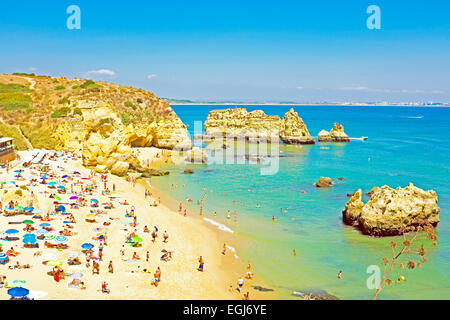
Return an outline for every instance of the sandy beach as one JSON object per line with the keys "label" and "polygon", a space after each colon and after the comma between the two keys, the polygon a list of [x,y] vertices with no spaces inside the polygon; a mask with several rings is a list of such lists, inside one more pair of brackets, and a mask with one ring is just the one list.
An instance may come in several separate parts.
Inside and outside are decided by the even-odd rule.
{"label": "sandy beach", "polygon": [[[19,169],[24,181],[14,181],[17,186],[24,186],[34,193],[33,207],[41,209],[43,216],[50,211],[52,234],[59,235],[67,221],[67,213],[71,213],[75,219],[71,229],[72,235],[67,237],[67,249],[45,248],[43,240],[38,240],[39,248],[24,248],[22,237],[27,233],[22,222],[32,216],[18,215],[0,218],[0,232],[14,228],[20,232],[12,236],[19,238],[15,241],[1,241],[4,253],[11,248],[21,254],[9,257],[9,262],[0,266],[0,275],[6,276],[5,284],[9,287],[21,286],[30,290],[30,297],[38,299],[242,299],[242,293],[236,291],[239,269],[244,276],[247,269],[236,261],[231,252],[225,255],[221,254],[223,243],[218,237],[218,232],[202,224],[200,220],[186,217],[165,205],[166,198],[161,196],[145,197],[145,184],[128,182],[123,178],[108,174],[106,185],[111,194],[102,194],[104,186],[99,173],[90,178],[91,171],[83,167],[80,159],[60,155],[54,160],[45,160],[55,177],[47,179],[46,184],[30,183],[31,170],[35,171],[35,165],[24,169],[20,160],[14,161],[8,173],[2,168],[1,181],[12,181],[18,173],[14,171]],[[67,193],[59,195],[61,199],[58,204],[68,207],[69,197],[76,195],[82,197],[81,188],[88,181],[95,186],[92,194],[84,195],[88,205],[56,213],[53,207],[55,199],[48,196],[56,189],[50,189],[48,183],[66,181]],[[53,267],[42,264],[49,256],[62,263],[60,267],[65,275],[64,280],[55,281],[51,271]],[[256,279],[246,280],[242,292],[250,291],[250,299],[269,299],[273,294],[261,293],[250,287],[258,284]],[[88,269],[82,247],[83,243],[93,243],[93,258]],[[132,247],[125,239],[132,231],[142,240],[140,247]],[[107,235],[107,245],[103,245],[103,261],[98,261],[99,234]],[[85,286],[68,287],[73,273],[82,273],[80,280]],[[151,284],[157,267],[161,269],[161,281],[157,288]],[[75,252],[79,254],[80,265],[68,265],[68,258]],[[166,262],[161,260],[162,250],[172,251],[172,259]],[[134,205],[137,227],[132,226],[133,218],[125,217]],[[202,273],[197,270],[200,255],[206,264]],[[96,259],[99,264],[99,274],[93,274],[92,263]],[[0,292],[0,299],[9,299],[8,291],[4,287]],[[155,225],[158,229],[158,236],[153,243],[151,234]],[[17,262],[21,265],[31,265],[26,269],[11,269]],[[40,219],[32,219],[35,231],[39,229]],[[112,202],[115,208],[105,210],[102,204]],[[31,151],[19,152],[21,159],[27,158]],[[106,282],[110,293],[102,292],[102,282]],[[91,207],[93,197],[98,200],[98,207]],[[169,236],[167,243],[162,242],[165,230]],[[151,206],[159,197],[162,202],[157,207]],[[111,260],[113,264],[113,273],[108,272],[108,265]],[[135,251],[140,260],[131,259]],[[86,218],[95,219],[95,223],[86,222]],[[142,231],[146,225],[150,233]],[[148,263],[145,258],[148,250],[149,256]],[[120,204],[126,199],[129,205]],[[97,212],[92,217],[91,209]],[[4,201],[3,210],[8,205]],[[66,179],[60,178],[68,174]]]}

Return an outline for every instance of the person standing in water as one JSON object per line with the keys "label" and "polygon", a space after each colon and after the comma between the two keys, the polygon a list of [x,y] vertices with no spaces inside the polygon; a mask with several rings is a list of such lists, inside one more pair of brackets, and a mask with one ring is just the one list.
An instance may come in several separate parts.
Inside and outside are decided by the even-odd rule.
{"label": "person standing in water", "polygon": [[222,254],[225,255],[226,251],[226,245],[224,242]]}
{"label": "person standing in water", "polygon": [[295,249],[293,249],[293,255],[296,256],[296,254],[297,254]]}
{"label": "person standing in water", "polygon": [[230,210],[228,210],[227,213],[227,219],[230,219],[231,215]]}
{"label": "person standing in water", "polygon": [[340,270],[338,274],[338,279],[340,279],[341,281],[342,277],[342,270]]}

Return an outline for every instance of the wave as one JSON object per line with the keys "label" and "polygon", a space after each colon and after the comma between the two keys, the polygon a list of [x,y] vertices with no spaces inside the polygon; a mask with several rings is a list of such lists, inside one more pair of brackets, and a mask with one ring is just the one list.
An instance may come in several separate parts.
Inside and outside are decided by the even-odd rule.
{"label": "wave", "polygon": [[226,245],[227,248],[234,253],[235,258],[238,258],[238,256],[237,256],[235,248],[228,245]]}
{"label": "wave", "polygon": [[218,227],[218,229],[224,231],[232,233],[234,233],[234,231],[228,227],[218,222],[208,218],[204,217],[203,219],[208,222]]}

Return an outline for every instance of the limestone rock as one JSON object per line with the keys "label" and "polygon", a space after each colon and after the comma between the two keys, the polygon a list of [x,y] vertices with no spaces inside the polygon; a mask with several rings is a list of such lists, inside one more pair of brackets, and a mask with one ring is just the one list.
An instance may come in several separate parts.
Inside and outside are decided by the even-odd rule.
{"label": "limestone rock", "polygon": [[184,171],[185,174],[193,174],[194,172],[195,171],[191,168],[186,168]]}
{"label": "limestone rock", "polygon": [[129,168],[130,164],[126,162],[121,161],[117,161],[112,167],[110,173],[119,176],[125,176]]}
{"label": "limestone rock", "polygon": [[318,181],[315,183],[316,187],[322,188],[331,187],[333,185],[332,180],[331,178],[327,177],[320,177]]}
{"label": "limestone rock", "polygon": [[439,215],[440,209],[437,204],[438,200],[436,193],[432,190],[426,191],[417,187],[410,183],[407,187],[394,189],[387,186],[373,188],[368,202],[364,204],[361,199],[362,191],[358,190],[346,204],[343,213],[343,223],[355,226],[365,234],[376,236],[393,236],[416,230],[420,226],[428,224],[435,226],[439,223]]}
{"label": "limestone rock", "polygon": [[198,148],[199,147],[194,147],[194,148],[186,153],[186,157],[185,160],[189,162],[196,163],[207,163],[208,161],[208,156],[204,149]]}
{"label": "limestone rock", "polygon": [[280,137],[283,142],[287,144],[314,144],[315,140],[310,134],[305,124],[295,111],[291,108],[288,112],[286,112],[281,122]]}
{"label": "limestone rock", "polygon": [[350,140],[347,134],[345,134],[343,126],[337,123],[334,123],[333,127],[329,132],[325,130],[320,131],[318,135],[318,138],[319,142],[349,142]]}
{"label": "limestone rock", "polygon": [[97,165],[94,169],[94,171],[98,173],[103,173],[101,174],[108,172],[108,167],[105,165]]}

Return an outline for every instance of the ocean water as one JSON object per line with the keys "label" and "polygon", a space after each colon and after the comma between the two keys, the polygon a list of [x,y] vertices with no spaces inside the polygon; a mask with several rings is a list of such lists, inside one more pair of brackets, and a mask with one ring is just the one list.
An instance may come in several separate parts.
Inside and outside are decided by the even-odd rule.
{"label": "ocean water", "polygon": [[[153,177],[151,183],[186,204],[185,198],[195,199],[191,207],[198,210],[195,201],[207,193],[204,208],[204,216],[222,224],[234,232],[229,236],[239,258],[245,263],[250,259],[256,274],[264,279],[269,287],[276,290],[283,299],[296,299],[292,291],[323,290],[342,299],[371,299],[376,291],[367,287],[367,267],[377,264],[383,272],[382,257],[392,257],[389,241],[403,242],[403,237],[376,238],[363,235],[358,231],[342,223],[342,210],[348,199],[346,194],[361,188],[365,193],[375,186],[388,185],[392,187],[405,186],[410,182],[421,188],[436,190],[439,200],[441,222],[437,227],[438,243],[432,247],[429,240],[424,241],[428,262],[413,270],[395,268],[389,278],[405,277],[405,281],[382,290],[378,299],[448,299],[450,291],[450,181],[450,150],[448,139],[450,128],[450,108],[394,107],[308,106],[293,106],[305,122],[313,137],[322,129],[330,130],[334,122],[342,123],[349,137],[369,136],[367,141],[352,141],[347,144],[320,144],[300,147],[281,145],[280,150],[285,157],[279,158],[279,171],[273,175],[261,175],[262,164],[248,164],[174,165],[167,167],[171,172],[170,177]],[[195,120],[204,122],[209,111],[225,106],[172,106],[192,134]],[[249,111],[262,108],[267,114],[278,114],[281,118],[291,106],[246,107]],[[337,184],[328,190],[318,189],[312,184],[321,176],[331,177]],[[189,165],[197,171],[191,175],[183,175],[182,170]],[[338,270],[343,270],[343,280],[337,278]],[[228,208],[232,212],[231,219],[225,219]],[[408,260],[418,261],[417,256],[411,256]],[[344,177],[346,181],[338,181],[337,177]],[[237,215],[237,223],[234,222],[234,210]],[[276,222],[272,223],[272,216],[276,216]],[[172,184],[181,186],[172,189]],[[293,257],[293,249],[298,253]]]}

